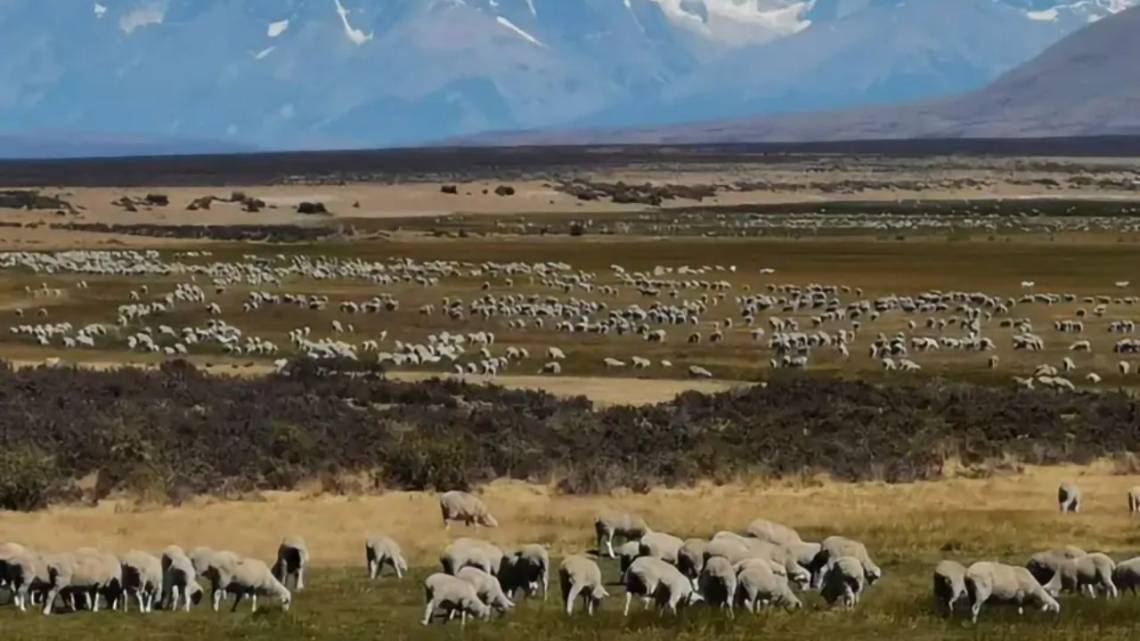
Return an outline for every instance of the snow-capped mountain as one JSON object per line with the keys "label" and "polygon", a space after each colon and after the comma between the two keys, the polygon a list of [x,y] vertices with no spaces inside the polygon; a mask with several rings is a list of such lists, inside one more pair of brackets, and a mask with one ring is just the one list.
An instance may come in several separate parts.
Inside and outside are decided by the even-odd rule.
{"label": "snow-capped mountain", "polygon": [[141,140],[191,140],[267,148],[357,147],[415,143],[490,130],[694,120],[739,113],[837,106],[932,95],[980,85],[1034,55],[1069,32],[1140,0],[52,0],[0,0],[0,136],[59,136],[62,131]]}

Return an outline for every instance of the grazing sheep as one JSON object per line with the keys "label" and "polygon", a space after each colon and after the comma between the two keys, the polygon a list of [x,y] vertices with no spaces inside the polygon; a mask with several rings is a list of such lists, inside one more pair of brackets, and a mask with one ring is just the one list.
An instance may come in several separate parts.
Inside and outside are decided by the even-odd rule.
{"label": "grazing sheep", "polygon": [[967,597],[965,582],[966,568],[958,562],[947,560],[943,560],[936,565],[933,577],[933,593],[936,605],[940,607],[945,605],[948,615],[952,615],[956,604],[959,600]]}
{"label": "grazing sheep", "polygon": [[705,555],[708,545],[708,541],[697,538],[691,538],[685,540],[678,553],[676,567],[684,574],[696,583],[703,569],[705,562]]}
{"label": "grazing sheep", "polygon": [[716,605],[727,610],[730,618],[734,617],[733,607],[737,588],[737,578],[735,568],[728,560],[721,557],[713,557],[706,563],[701,571],[698,582],[700,593],[705,601],[712,605]]}
{"label": "grazing sheep", "polygon": [[1134,486],[1128,490],[1128,504],[1130,514],[1135,514],[1140,511],[1140,486]]}
{"label": "grazing sheep", "polygon": [[802,604],[792,591],[786,576],[780,572],[778,565],[762,560],[754,560],[738,564],[737,585],[737,596],[749,612],[755,612],[758,605],[765,606],[772,605],[795,609],[801,608]]}
{"label": "grazing sheep", "polygon": [[272,569],[275,577],[284,585],[288,586],[288,579],[293,578],[294,588],[298,592],[304,590],[304,573],[309,561],[309,553],[304,539],[298,536],[286,536],[279,546],[276,561]]}
{"label": "grazing sheep", "polygon": [[129,604],[131,595],[135,598],[140,612],[145,613],[152,611],[153,603],[157,594],[161,592],[163,585],[163,570],[161,560],[152,555],[138,551],[131,551],[124,556],[121,563],[122,582],[124,594],[124,611],[129,611]]}
{"label": "grazing sheep", "polygon": [[456,611],[460,613],[462,625],[466,625],[467,615],[485,619],[490,618],[490,608],[479,599],[474,587],[470,583],[451,575],[436,572],[424,580],[425,610],[421,625],[428,625],[437,609],[442,610],[445,621],[451,619]]}
{"label": "grazing sheep", "polygon": [[455,575],[461,567],[470,566],[477,567],[492,575],[498,575],[504,555],[501,549],[490,543],[481,540],[469,538],[458,538],[446,547],[440,558],[442,568],[447,574]]}
{"label": "grazing sheep", "polygon": [[607,511],[598,515],[595,520],[595,531],[597,539],[597,547],[599,554],[604,551],[611,559],[615,558],[613,543],[615,537],[620,537],[628,541],[640,539],[651,531],[643,518],[632,513],[615,511]]}
{"label": "grazing sheep", "polygon": [[241,600],[246,596],[250,596],[252,601],[251,612],[256,612],[258,596],[275,597],[279,599],[283,610],[288,610],[291,603],[291,593],[264,562],[254,559],[242,559],[234,565],[228,582],[223,589],[227,592],[234,595],[234,601],[231,611],[236,611]]}
{"label": "grazing sheep", "polygon": [[203,590],[197,581],[196,571],[192,562],[185,554],[178,556],[173,555],[168,558],[164,552],[163,561],[163,578],[164,600],[168,597],[164,594],[169,590],[170,600],[169,609],[178,610],[180,599],[185,612],[189,612],[191,605],[199,602],[203,594]]}
{"label": "grazing sheep", "polygon": [[0,565],[3,571],[2,575],[11,594],[14,605],[22,612],[26,611],[29,601],[34,605],[34,599],[29,598],[36,593],[44,593],[50,586],[51,579],[48,568],[49,558],[18,546],[19,549],[10,548],[6,551],[0,551]]}
{"label": "grazing sheep", "polygon": [[627,541],[618,548],[618,552],[619,568],[623,582],[626,572],[635,559],[640,558],[641,552],[640,541]]}
{"label": "grazing sheep", "polygon": [[544,545],[530,544],[522,547],[503,558],[499,574],[504,589],[513,600],[518,590],[525,590],[528,595],[533,596],[541,589],[544,602],[548,594],[549,554]]}
{"label": "grazing sheep", "polygon": [[385,564],[391,565],[398,579],[402,579],[408,568],[407,564],[402,555],[400,546],[391,538],[383,535],[375,535],[367,538],[365,543],[366,559],[370,579],[375,579],[380,575]]}
{"label": "grazing sheep", "polygon": [[462,521],[467,525],[498,527],[498,522],[489,512],[482,500],[470,493],[458,491],[449,491],[440,496],[440,506],[445,529],[449,528],[451,521]]}
{"label": "grazing sheep", "polygon": [[480,600],[490,607],[503,614],[513,608],[515,604],[504,592],[499,580],[494,576],[474,567],[469,566],[459,569],[456,577],[469,583],[475,588],[476,593]]}
{"label": "grazing sheep", "polygon": [[[43,613],[49,616],[52,612],[55,600],[63,590],[71,588],[74,593],[87,599],[93,611],[99,611],[100,594],[110,596],[111,592],[121,586],[122,570],[118,560],[91,550],[80,550],[73,554],[56,555],[47,559],[48,592],[45,598]],[[109,599],[110,609],[115,609],[115,601],[113,597]],[[73,610],[77,603],[72,603]]]}
{"label": "grazing sheep", "polygon": [[858,603],[862,594],[869,573],[859,559],[853,556],[842,556],[834,559],[828,566],[824,573],[820,594],[829,604],[834,605],[838,602],[848,609],[854,608]]}
{"label": "grazing sheep", "polygon": [[1112,576],[1113,583],[1120,592],[1126,590],[1135,595],[1140,584],[1140,557],[1135,557],[1117,564]]}
{"label": "grazing sheep", "polygon": [[639,555],[643,557],[651,557],[659,559],[676,566],[679,552],[684,543],[682,539],[663,532],[649,532],[640,539]]}
{"label": "grazing sheep", "polygon": [[588,615],[592,615],[595,609],[609,594],[604,588],[600,569],[594,561],[582,555],[572,555],[565,558],[560,565],[559,572],[560,585],[567,615],[573,615],[574,602],[579,595],[583,597]]}
{"label": "grazing sheep", "polygon": [[1054,597],[1061,592],[1086,592],[1095,598],[1097,588],[1103,589],[1109,598],[1117,598],[1118,591],[1111,578],[1115,570],[1115,564],[1108,556],[1101,553],[1093,553],[1078,557],[1064,560],[1048,583],[1041,586]]}
{"label": "grazing sheep", "polygon": [[660,559],[652,557],[641,557],[634,561],[625,575],[626,597],[624,615],[628,616],[632,598],[636,595],[640,596],[647,608],[652,599],[656,599],[659,607],[667,607],[673,614],[677,613],[678,606],[695,603],[701,600],[700,594],[693,589],[691,582],[672,565]]}
{"label": "grazing sheep", "polygon": [[229,583],[235,566],[241,561],[241,557],[232,552],[226,551],[216,551],[208,548],[200,547],[190,551],[188,556],[198,577],[201,577],[208,581],[211,589],[211,595],[212,609],[217,613],[225,593],[226,587]]}
{"label": "grazing sheep", "polygon": [[1076,513],[1080,512],[1081,492],[1075,483],[1066,480],[1061,483],[1058,489],[1058,502],[1059,510],[1063,513],[1069,512]]}
{"label": "grazing sheep", "polygon": [[706,378],[710,379],[713,378],[713,374],[706,368],[696,365],[689,365],[688,372],[689,376],[695,378]]}
{"label": "grazing sheep", "polygon": [[1059,569],[1062,563],[1067,560],[1085,556],[1088,552],[1072,546],[1068,546],[1041,552],[1032,555],[1026,565],[1027,570],[1042,584],[1048,583]]}
{"label": "grazing sheep", "polygon": [[994,562],[976,562],[967,569],[965,581],[967,592],[971,606],[971,620],[976,623],[983,604],[991,602],[1017,605],[1019,615],[1023,613],[1024,604],[1027,602],[1039,605],[1043,612],[1060,613],[1060,605],[1041,585],[1027,569]]}
{"label": "grazing sheep", "polygon": [[871,559],[864,545],[857,541],[839,536],[832,536],[825,539],[820,545],[820,550],[808,568],[812,574],[812,583],[816,588],[820,586],[827,568],[838,558],[848,556],[856,558],[865,570],[867,584],[872,584],[882,577],[882,571]]}

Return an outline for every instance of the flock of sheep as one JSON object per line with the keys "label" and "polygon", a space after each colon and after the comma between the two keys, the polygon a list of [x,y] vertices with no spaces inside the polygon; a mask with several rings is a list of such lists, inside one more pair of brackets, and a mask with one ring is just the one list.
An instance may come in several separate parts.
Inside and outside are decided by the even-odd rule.
{"label": "flock of sheep", "polygon": [[[755,366],[777,369],[849,364],[907,374],[953,359],[985,370],[998,368],[1000,346],[1024,355],[1018,385],[1072,392],[1080,382],[1097,385],[1109,375],[1125,377],[1139,370],[1130,359],[1140,352],[1135,321],[1123,317],[1140,299],[1124,293],[1132,283],[1122,280],[1111,283],[1118,293],[1091,295],[1039,291],[1034,281],[1022,281],[1020,295],[1004,296],[969,290],[929,290],[911,294],[866,295],[861,288],[835,284],[783,284],[773,281],[774,268],[761,269],[754,290],[734,265],[660,266],[636,272],[614,263],[607,274],[587,271],[559,262],[512,262],[391,259],[382,261],[303,255],[249,256],[225,261],[213,259],[209,252],[76,251],[0,253],[0,270],[17,270],[49,277],[70,276],[75,290],[87,289],[94,277],[152,278],[171,283],[165,292],[156,284],[135,286],[107,320],[79,324],[49,318],[51,306],[40,301],[70,295],[66,288],[44,283],[26,288],[27,304],[14,309],[22,321],[9,328],[13,338],[66,349],[122,349],[176,357],[194,353],[275,358],[282,368],[288,355],[374,361],[395,368],[429,368],[465,374],[497,375],[521,366],[529,374],[559,375],[580,342],[560,335],[606,336],[615,346],[611,356],[590,356],[596,366],[615,373],[630,369],[703,378],[716,377],[716,369],[688,361],[675,370],[672,358],[691,360],[709,352],[702,345],[725,345],[741,354],[755,354]],[[303,292],[306,283],[336,281],[403,290],[471,285],[480,292],[468,298],[451,295],[403,312],[433,318],[428,325],[455,324],[455,329],[415,330],[416,321],[402,315],[400,300],[388,291],[357,300]],[[255,336],[240,325],[257,322],[257,314],[285,308],[298,320],[313,312],[325,313],[324,329],[300,322],[282,335]],[[503,336],[550,345],[533,354],[523,345],[504,345]],[[179,327],[165,320],[177,314],[206,319]],[[364,329],[378,316],[393,325],[391,332]],[[1051,318],[1048,328],[1033,320],[1034,310]],[[1092,355],[1111,353],[1115,368]],[[234,308],[234,292],[241,294],[240,310]]]}

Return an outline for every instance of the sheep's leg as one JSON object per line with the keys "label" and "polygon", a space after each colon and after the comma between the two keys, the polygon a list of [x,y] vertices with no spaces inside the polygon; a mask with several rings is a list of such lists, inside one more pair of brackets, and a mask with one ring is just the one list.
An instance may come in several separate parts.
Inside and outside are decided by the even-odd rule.
{"label": "sheep's leg", "polygon": [[252,594],[251,599],[252,604],[251,609],[251,613],[256,613],[257,609],[257,605],[258,597],[256,592]]}
{"label": "sheep's leg", "polygon": [[298,568],[296,582],[296,590],[300,591],[304,589],[304,566]]}
{"label": "sheep's leg", "polygon": [[613,546],[613,534],[609,533],[606,537],[606,547],[610,559],[614,559],[616,555]]}
{"label": "sheep's leg", "polygon": [[213,607],[214,612],[218,612],[224,595],[224,591],[220,589],[214,589],[212,593]]}
{"label": "sheep's leg", "polygon": [[92,611],[96,613],[99,612],[99,608],[100,602],[99,595],[97,589],[92,589],[89,595]]}
{"label": "sheep's leg", "polygon": [[401,565],[393,561],[393,567],[396,573],[398,579],[402,579],[404,575],[402,570]]}
{"label": "sheep's leg", "polygon": [[624,609],[623,616],[628,617],[631,604],[633,596],[632,593],[626,592],[626,601]]}
{"label": "sheep's leg", "polygon": [[582,589],[580,585],[573,585],[569,590],[565,596],[565,607],[567,615],[572,615],[575,601]]}
{"label": "sheep's leg", "polygon": [[240,602],[244,596],[243,592],[237,591],[234,596],[234,601],[232,607],[231,612],[236,612],[237,609]]}
{"label": "sheep's leg", "polygon": [[367,561],[369,577],[369,579],[375,580],[379,572],[379,564],[374,560],[371,559]]}
{"label": "sheep's leg", "polygon": [[45,598],[45,602],[43,612],[44,615],[50,615],[52,612],[52,607],[59,592],[59,587],[52,587],[48,592]]}
{"label": "sheep's leg", "polygon": [[462,608],[460,616],[461,620],[461,627],[465,627],[467,618],[467,612],[466,608]]}
{"label": "sheep's leg", "polygon": [[430,622],[431,616],[435,607],[435,603],[433,600],[429,600],[426,605],[423,618],[422,617],[421,624],[427,626]]}
{"label": "sheep's leg", "polygon": [[976,602],[971,607],[971,621],[976,624],[981,608],[981,602]]}

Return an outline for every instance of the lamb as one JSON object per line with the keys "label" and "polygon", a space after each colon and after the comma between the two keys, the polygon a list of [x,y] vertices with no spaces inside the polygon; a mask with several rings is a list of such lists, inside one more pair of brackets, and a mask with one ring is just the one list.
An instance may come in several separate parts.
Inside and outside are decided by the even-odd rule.
{"label": "lamb", "polygon": [[479,599],[488,606],[504,614],[516,605],[504,591],[498,579],[494,576],[474,567],[468,566],[459,570],[456,577],[469,583],[473,586]]}
{"label": "lamb", "polygon": [[455,611],[459,611],[461,618],[461,625],[466,625],[467,615],[485,619],[490,617],[490,608],[478,598],[474,586],[463,580],[447,574],[435,573],[424,579],[424,589],[426,606],[421,625],[428,625],[436,609],[441,609],[445,615],[445,620],[452,618]]}
{"label": "lamb", "polygon": [[169,597],[169,608],[177,611],[181,600],[184,611],[189,612],[192,603],[196,603],[202,598],[203,590],[197,580],[197,573],[191,559],[184,554],[169,554],[165,551],[162,557],[164,601]]}
{"label": "lamb", "polygon": [[933,577],[933,594],[937,606],[946,605],[947,615],[952,615],[956,604],[959,600],[967,596],[965,582],[966,568],[958,562],[947,560],[943,560],[936,565]]}
{"label": "lamb", "polygon": [[1072,546],[1064,547],[1037,553],[1030,558],[1026,565],[1027,570],[1034,576],[1037,581],[1043,584],[1048,583],[1059,569],[1062,563],[1066,560],[1085,556],[1088,552]]}
{"label": "lamb", "polygon": [[1113,584],[1121,591],[1127,590],[1135,595],[1140,584],[1140,557],[1136,557],[1117,564],[1112,576]]}
{"label": "lamb", "polygon": [[582,555],[572,555],[565,558],[560,565],[559,572],[560,585],[567,615],[573,615],[574,602],[579,595],[583,597],[586,607],[587,613],[592,616],[594,610],[609,594],[604,588],[600,569],[594,561]]}
{"label": "lamb", "polygon": [[598,553],[606,552],[611,559],[615,558],[613,543],[614,537],[621,537],[626,540],[639,540],[651,531],[644,519],[637,515],[627,512],[607,511],[598,515],[595,520],[595,531],[597,539]]}
{"label": "lamb", "polygon": [[525,589],[528,595],[534,596],[541,589],[544,602],[547,596],[549,579],[548,577],[550,564],[548,550],[543,545],[532,544],[523,546],[514,552],[504,557],[501,564],[499,575],[503,583],[503,587],[513,600],[518,590]]}
{"label": "lamb", "polygon": [[813,585],[819,586],[827,569],[836,559],[845,556],[850,556],[856,558],[865,570],[867,583],[872,584],[882,577],[882,571],[871,559],[864,545],[857,541],[839,536],[832,536],[825,539],[821,544],[820,552],[816,555],[808,569],[812,572]]}
{"label": "lamb", "polygon": [[625,616],[628,616],[631,602],[634,595],[639,595],[647,607],[651,599],[656,598],[659,607],[666,607],[675,615],[679,606],[701,601],[701,595],[693,589],[691,582],[672,565],[658,558],[650,557],[641,557],[634,561],[625,575],[626,595]]}
{"label": "lamb", "polygon": [[697,538],[686,539],[677,554],[677,568],[684,574],[696,583],[704,567],[708,541]]}
{"label": "lamb", "polygon": [[440,506],[445,529],[449,528],[451,521],[462,521],[467,525],[498,527],[498,522],[489,512],[482,500],[470,493],[458,491],[449,491],[440,496]]}
{"label": "lamb", "polygon": [[1116,598],[1119,594],[1117,587],[1113,584],[1112,576],[1115,570],[1115,563],[1106,555],[1099,553],[1092,553],[1063,561],[1049,582],[1041,586],[1054,597],[1062,591],[1073,592],[1086,592],[1094,598],[1098,587],[1104,590],[1108,598]]}
{"label": "lamb", "polygon": [[375,535],[367,538],[365,543],[366,559],[370,579],[375,579],[380,575],[385,564],[391,565],[398,579],[402,579],[408,568],[406,561],[402,556],[401,549],[397,543],[389,537],[381,535]]}
{"label": "lamb", "polygon": [[1134,486],[1128,490],[1128,501],[1129,511],[1131,514],[1135,514],[1140,511],[1140,486]]}
{"label": "lamb", "polygon": [[288,610],[291,603],[291,593],[273,573],[268,565],[261,561],[247,558],[239,560],[232,568],[228,583],[224,585],[224,590],[234,595],[234,601],[231,612],[236,610],[241,600],[246,596],[250,596],[252,603],[251,612],[257,612],[257,596],[271,596],[279,599],[283,610]]}
{"label": "lamb", "polygon": [[309,561],[309,552],[304,539],[298,536],[286,536],[278,547],[277,559],[273,567],[273,574],[282,584],[287,586],[289,578],[293,579],[294,589],[301,592],[304,588],[304,573]]}
{"label": "lamb", "polygon": [[778,565],[764,560],[752,560],[737,565],[738,597],[749,612],[755,612],[757,605],[777,605],[792,609],[799,609],[803,605],[791,590],[786,575],[782,574]]}
{"label": "lamb", "polygon": [[699,578],[699,588],[701,596],[709,603],[727,609],[729,618],[735,618],[733,609],[737,586],[737,578],[735,569],[731,563],[722,557],[713,557],[704,565]]}
{"label": "lamb", "polygon": [[[93,611],[99,611],[99,597],[101,593],[107,595],[111,609],[115,609],[115,600],[111,593],[122,585],[122,569],[117,559],[90,549],[84,549],[72,554],[64,554],[51,557],[47,560],[47,570],[49,590],[46,596],[43,613],[47,616],[51,614],[56,599],[64,589],[73,588],[76,593],[88,599]],[[72,603],[73,609],[78,604]]]}
{"label": "lamb", "polygon": [[35,591],[42,593],[49,588],[51,579],[48,570],[48,558],[19,546],[19,549],[11,548],[5,551],[0,551],[0,565],[3,571],[2,576],[11,594],[14,605],[22,612],[26,611],[30,595]]}
{"label": "lamb", "polygon": [[1040,584],[1027,569],[994,562],[976,562],[967,569],[965,581],[967,592],[971,606],[971,620],[976,623],[983,604],[990,602],[1015,604],[1019,614],[1023,613],[1024,603],[1029,602],[1039,605],[1043,612],[1060,613],[1060,605]]}
{"label": "lamb", "polygon": [[639,555],[643,557],[653,557],[674,565],[677,563],[679,552],[684,543],[680,538],[661,532],[649,532],[640,539]]}
{"label": "lamb", "polygon": [[191,550],[188,556],[197,575],[207,580],[210,584],[212,607],[214,611],[218,611],[227,586],[230,582],[235,567],[242,559],[233,552],[223,551],[215,551],[208,548],[200,547]]}
{"label": "lamb", "polygon": [[869,571],[865,569],[861,561],[853,556],[842,556],[836,558],[828,564],[822,580],[821,595],[829,604],[833,605],[839,602],[848,609],[852,609],[858,604],[869,575]]}
{"label": "lamb", "polygon": [[504,555],[501,549],[490,543],[476,539],[466,538],[459,538],[448,545],[440,559],[444,572],[454,575],[462,568],[469,565],[483,570],[491,575],[498,575]]}
{"label": "lamb", "polygon": [[131,551],[124,556],[121,563],[122,583],[124,593],[124,612],[129,610],[130,597],[133,595],[137,602],[139,611],[143,613],[151,612],[156,594],[160,593],[164,584],[162,563],[158,558],[144,552],[136,551]]}

